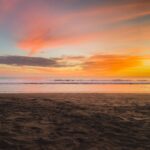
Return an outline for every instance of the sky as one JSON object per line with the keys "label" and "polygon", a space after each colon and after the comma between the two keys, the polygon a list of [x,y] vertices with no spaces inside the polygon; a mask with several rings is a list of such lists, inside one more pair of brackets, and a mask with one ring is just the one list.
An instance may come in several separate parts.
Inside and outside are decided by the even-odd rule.
{"label": "sky", "polygon": [[150,0],[77,0],[0,0],[0,76],[39,76],[62,77],[72,78],[75,77],[79,78],[83,77],[94,78],[150,78]]}

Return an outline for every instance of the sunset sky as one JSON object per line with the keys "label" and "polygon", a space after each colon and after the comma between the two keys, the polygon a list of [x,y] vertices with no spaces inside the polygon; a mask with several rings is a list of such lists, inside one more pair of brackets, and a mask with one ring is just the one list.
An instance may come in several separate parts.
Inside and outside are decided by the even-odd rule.
{"label": "sunset sky", "polygon": [[0,0],[0,76],[39,76],[62,77],[74,77],[117,78],[150,78],[150,0]]}

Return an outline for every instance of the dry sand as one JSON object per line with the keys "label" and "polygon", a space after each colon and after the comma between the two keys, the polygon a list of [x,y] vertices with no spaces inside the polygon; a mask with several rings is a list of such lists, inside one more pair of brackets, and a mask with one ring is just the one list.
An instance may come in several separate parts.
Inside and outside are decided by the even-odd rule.
{"label": "dry sand", "polygon": [[150,94],[6,94],[0,94],[0,150],[150,150]]}

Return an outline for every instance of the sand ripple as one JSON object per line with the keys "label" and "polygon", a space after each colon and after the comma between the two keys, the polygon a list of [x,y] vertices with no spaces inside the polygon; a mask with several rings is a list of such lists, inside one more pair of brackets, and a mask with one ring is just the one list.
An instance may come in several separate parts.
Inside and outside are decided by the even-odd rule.
{"label": "sand ripple", "polygon": [[114,95],[92,94],[88,95],[82,94],[75,95],[75,94],[51,94],[47,95],[0,95],[0,149],[3,150],[149,150],[150,148],[150,102],[149,104],[150,95]]}

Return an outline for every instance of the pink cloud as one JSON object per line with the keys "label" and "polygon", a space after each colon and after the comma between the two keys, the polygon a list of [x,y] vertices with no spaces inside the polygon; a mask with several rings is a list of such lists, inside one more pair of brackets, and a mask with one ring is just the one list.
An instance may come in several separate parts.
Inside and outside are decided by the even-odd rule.
{"label": "pink cloud", "polygon": [[[21,16],[22,21],[22,25],[19,30],[19,39],[17,44],[19,48],[25,50],[29,52],[29,54],[34,54],[40,52],[44,48],[51,48],[63,46],[68,45],[80,44],[84,42],[89,42],[93,40],[101,40],[101,42],[111,42],[124,40],[122,41],[128,41],[136,39],[138,36],[136,32],[140,27],[136,25],[132,27],[127,26],[123,27],[118,27],[118,29],[110,29],[102,31],[89,31],[94,29],[97,26],[106,25],[110,25],[110,24],[128,20],[143,16],[150,14],[147,3],[137,2],[139,3],[134,3],[122,5],[104,6],[99,6],[90,8],[86,8],[81,10],[77,12],[71,12],[65,15],[61,14],[57,15],[53,8],[49,10],[45,5],[33,7],[32,4],[27,10],[27,11],[22,13]],[[141,38],[146,38],[145,35],[144,33]],[[97,16],[98,17],[102,18],[97,20]]]}
{"label": "pink cloud", "polygon": [[0,21],[6,17],[17,5],[19,3],[24,0],[1,0],[0,3]]}

